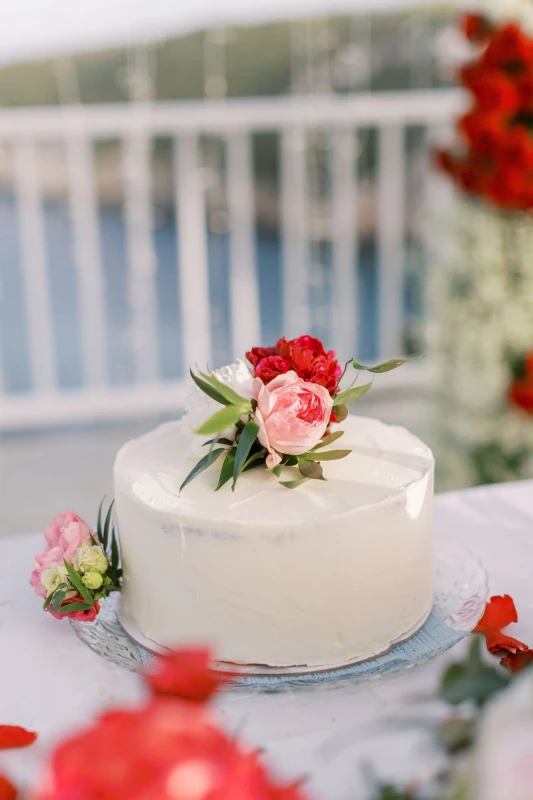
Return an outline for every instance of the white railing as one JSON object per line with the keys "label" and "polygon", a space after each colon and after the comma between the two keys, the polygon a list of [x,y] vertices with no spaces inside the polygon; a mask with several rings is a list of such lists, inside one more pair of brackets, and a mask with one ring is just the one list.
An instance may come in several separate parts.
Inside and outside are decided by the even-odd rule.
{"label": "white railing", "polygon": [[[331,144],[330,194],[333,289],[329,342],[341,355],[357,353],[356,274],[357,230],[353,223],[358,193],[354,131],[375,126],[379,136],[377,178],[377,245],[379,269],[379,350],[386,356],[400,354],[402,337],[402,297],[406,161],[404,138],[407,125],[445,126],[463,105],[457,92],[437,90],[352,96],[315,96],[143,105],[0,110],[0,142],[12,147],[14,158],[14,185],[19,221],[23,283],[31,367],[31,392],[15,395],[2,389],[0,362],[0,430],[178,409],[183,399],[184,381],[162,381],[158,364],[156,270],[152,238],[152,214],[150,156],[153,137],[168,136],[175,141],[173,178],[179,243],[178,266],[183,362],[193,364],[211,363],[209,280],[206,232],[206,202],[201,170],[200,137],[208,133],[226,141],[226,192],[229,212],[231,340],[235,356],[260,340],[259,299],[254,242],[252,133],[271,131],[280,134],[280,199],[283,254],[282,275],[283,327],[287,337],[308,330],[312,319],[301,288],[307,286],[309,233],[306,206],[309,191],[306,161],[306,134],[317,129],[328,131]],[[65,145],[80,314],[83,387],[74,391],[61,390],[58,385],[41,190],[38,177],[36,149],[40,142],[57,141]],[[122,147],[128,265],[128,296],[136,339],[135,353],[136,385],[117,388],[109,383],[105,319],[105,284],[101,250],[93,147],[96,141],[119,137]]]}

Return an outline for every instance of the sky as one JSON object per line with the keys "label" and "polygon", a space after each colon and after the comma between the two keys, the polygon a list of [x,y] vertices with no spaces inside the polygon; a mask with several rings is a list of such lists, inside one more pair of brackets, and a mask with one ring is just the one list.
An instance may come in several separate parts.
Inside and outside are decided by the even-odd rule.
{"label": "sky", "polygon": [[316,13],[371,10],[375,11],[424,5],[429,0],[147,0],[39,0],[2,0],[0,4],[0,62],[6,63],[45,56],[161,38],[212,25],[234,24],[312,15]]}

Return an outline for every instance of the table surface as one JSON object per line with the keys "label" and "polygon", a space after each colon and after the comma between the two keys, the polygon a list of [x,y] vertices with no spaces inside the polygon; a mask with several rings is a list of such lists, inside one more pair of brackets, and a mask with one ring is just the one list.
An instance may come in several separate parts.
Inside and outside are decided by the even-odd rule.
{"label": "table surface", "polygon": [[[364,800],[370,796],[370,776],[406,782],[426,770],[437,757],[423,721],[436,719],[443,709],[430,701],[446,663],[464,655],[465,640],[443,656],[408,671],[363,684],[339,686],[322,684],[309,688],[269,694],[239,687],[224,692],[216,703],[216,713],[229,731],[234,731],[249,744],[264,749],[264,756],[278,773],[289,778],[307,776],[311,795],[319,800]],[[39,732],[39,740],[30,749],[0,753],[0,769],[25,788],[33,785],[52,744],[88,722],[100,711],[112,705],[137,702],[143,693],[137,677],[100,658],[78,641],[69,624],[44,614],[28,583],[32,556],[42,548],[42,535],[31,535],[0,540],[0,724],[18,724]],[[435,518],[436,536],[445,539],[448,530],[459,531],[466,547],[478,554],[487,570],[492,594],[510,593],[516,601],[520,619],[512,634],[533,645],[533,481],[447,493],[436,497]]]}

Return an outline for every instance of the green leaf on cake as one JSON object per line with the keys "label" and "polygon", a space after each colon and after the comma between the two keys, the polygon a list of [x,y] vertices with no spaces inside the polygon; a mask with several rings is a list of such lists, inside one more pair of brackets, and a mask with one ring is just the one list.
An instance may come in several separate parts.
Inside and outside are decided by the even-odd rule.
{"label": "green leaf on cake", "polygon": [[323,470],[320,464],[315,461],[300,460],[298,466],[298,468],[301,474],[306,478],[311,479],[322,480],[326,480],[323,474]]}
{"label": "green leaf on cake", "polygon": [[242,472],[261,466],[262,463],[264,463],[266,456],[266,451],[263,449],[250,456],[243,467]]}
{"label": "green leaf on cake", "polygon": [[320,443],[313,448],[312,448],[311,452],[315,451],[331,444],[337,440],[344,435],[344,431],[337,431],[323,438]]}
{"label": "green leaf on cake", "polygon": [[368,392],[372,385],[372,382],[363,385],[351,387],[339,393],[335,398],[335,404],[345,405],[362,396]]}
{"label": "green leaf on cake", "polygon": [[245,426],[240,436],[235,457],[232,489],[235,489],[236,482],[250,454],[251,449],[257,438],[260,429],[258,424],[251,419]]}
{"label": "green leaf on cake", "polygon": [[229,481],[233,476],[233,471],[235,459],[236,448],[234,447],[228,451],[224,459],[222,466],[218,483],[215,490],[216,492]]}
{"label": "green leaf on cake", "polygon": [[286,465],[282,463],[275,466],[275,467],[268,470],[269,471],[279,478],[283,470],[284,466],[286,466]]}
{"label": "green leaf on cake", "polygon": [[102,513],[103,505],[105,501],[106,497],[104,496],[101,501],[99,505],[98,513],[97,518],[97,536],[102,543],[103,534],[102,533]]}
{"label": "green leaf on cake", "polygon": [[347,457],[353,451],[349,450],[333,450],[329,451],[311,451],[300,456],[299,460],[318,461],[325,461],[338,460]]}
{"label": "green leaf on cake", "polygon": [[75,569],[64,559],[64,565],[70,580],[73,585],[86,602],[92,608],[94,604],[93,598],[86,586],[82,582],[81,578]]}
{"label": "green leaf on cake", "polygon": [[218,411],[209,418],[195,433],[203,435],[212,435],[223,431],[235,424],[243,414],[247,412],[247,407],[230,405]]}
{"label": "green leaf on cake", "polygon": [[58,611],[60,607],[66,596],[66,591],[55,591],[52,601],[50,605],[50,611],[54,612]]}
{"label": "green leaf on cake", "polygon": [[333,405],[333,410],[339,422],[344,421],[348,417],[349,413],[349,408],[346,404]]}
{"label": "green leaf on cake", "polygon": [[362,365],[353,358],[351,362],[355,369],[362,371],[368,371],[372,373],[379,374],[394,370],[399,367],[416,359],[392,359],[372,367]]}
{"label": "green leaf on cake", "polygon": [[192,370],[190,370],[190,375],[195,383],[203,392],[214,400],[222,405],[229,405],[231,401],[227,400],[216,388],[205,380],[194,374]]}
{"label": "green leaf on cake", "polygon": [[289,489],[295,489],[306,483],[309,479],[305,477],[304,477],[290,481],[280,481],[280,485],[281,485]]}
{"label": "green leaf on cake", "polygon": [[203,447],[208,445],[223,444],[221,445],[232,446],[234,442],[226,438],[217,436],[213,438],[208,440],[202,444]]}
{"label": "green leaf on cake", "polygon": [[240,406],[243,405],[251,408],[251,402],[237,393],[230,387],[216,378],[213,374],[200,373],[204,381],[208,384],[223,398],[231,404]]}
{"label": "green leaf on cake", "polygon": [[181,485],[179,490],[180,492],[193,480],[200,474],[212,465],[223,453],[227,452],[224,448],[220,448],[211,451],[204,456],[195,466],[187,476]]}

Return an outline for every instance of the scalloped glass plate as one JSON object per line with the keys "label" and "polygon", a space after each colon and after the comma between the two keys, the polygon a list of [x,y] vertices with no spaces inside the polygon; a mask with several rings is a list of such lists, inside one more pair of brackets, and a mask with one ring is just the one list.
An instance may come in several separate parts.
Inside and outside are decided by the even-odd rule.
{"label": "scalloped glass plate", "polygon": [[[216,666],[224,671],[242,670],[235,685],[256,686],[272,690],[277,687],[351,680],[374,680],[386,674],[409,668],[426,661],[449,649],[472,631],[483,613],[488,595],[488,582],[487,575],[480,561],[469,551],[453,545],[437,545],[435,560],[433,609],[425,622],[407,638],[395,643],[384,652],[376,653],[362,661],[341,664],[316,670],[244,668],[221,663]],[[135,631],[128,627],[135,639],[129,636],[119,621],[119,596],[115,594],[103,602],[100,613],[94,623],[70,622],[79,639],[100,656],[117,665],[131,671],[140,672],[153,661],[155,656],[149,642],[141,644]]]}

